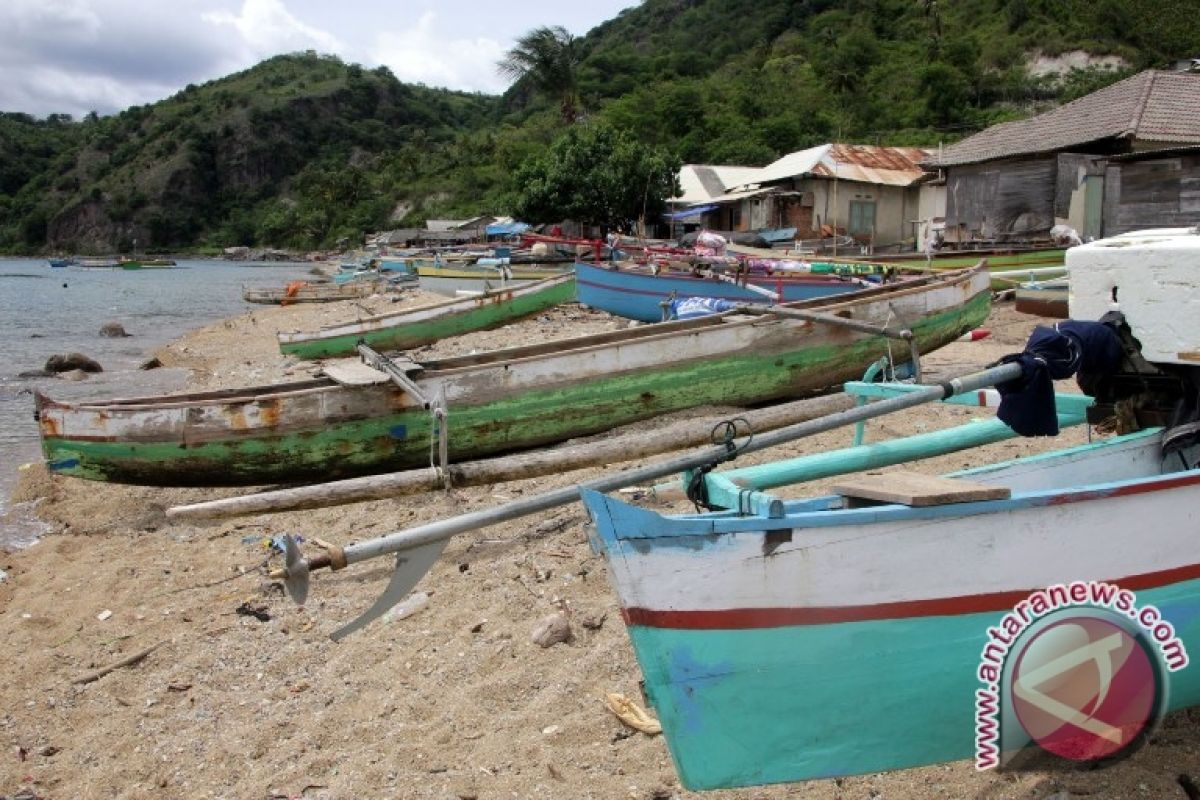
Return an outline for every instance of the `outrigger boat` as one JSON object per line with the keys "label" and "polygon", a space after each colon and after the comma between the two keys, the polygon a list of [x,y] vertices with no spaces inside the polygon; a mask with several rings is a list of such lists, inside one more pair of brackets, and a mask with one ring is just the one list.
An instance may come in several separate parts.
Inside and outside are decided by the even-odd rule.
{"label": "outrigger boat", "polygon": [[381,281],[357,281],[344,284],[322,283],[295,281],[282,288],[257,288],[243,287],[242,297],[246,302],[258,304],[288,305],[294,303],[333,302],[364,298],[383,291],[386,284]]}
{"label": "outrigger boat", "polygon": [[878,284],[866,280],[872,268],[864,268],[859,275],[852,264],[841,268],[793,270],[769,275],[764,272],[738,273],[721,265],[711,266],[700,265],[695,269],[680,269],[628,262],[590,263],[577,262],[575,266],[578,302],[624,318],[654,323],[664,318],[664,309],[675,298],[704,298],[729,302],[792,302],[845,294]]}
{"label": "outrigger boat", "polygon": [[281,332],[278,337],[281,352],[308,359],[355,355],[360,342],[378,350],[399,350],[417,347],[448,337],[499,326],[572,300],[576,296],[574,275],[565,274],[510,288],[376,316],[324,328],[316,332]]}
{"label": "outrigger boat", "polygon": [[750,404],[820,392],[858,374],[889,351],[924,353],[944,345],[977,326],[987,315],[990,304],[985,269],[926,277],[915,283],[867,290],[844,301],[819,301],[768,308],[747,306],[718,315],[420,363],[388,361],[359,345],[377,368],[365,369],[357,362],[327,365],[324,378],[226,391],[67,403],[36,396],[44,453],[51,471],[92,479],[163,485],[247,485],[367,474],[429,463],[432,442],[439,444],[441,462],[542,445],[682,409],[713,403]]}
{"label": "outrigger boat", "polygon": [[483,258],[471,263],[455,264],[451,263],[417,262],[415,268],[421,290],[452,297],[482,294],[525,284],[570,272],[570,268],[542,267],[531,265],[511,265],[504,259]]}

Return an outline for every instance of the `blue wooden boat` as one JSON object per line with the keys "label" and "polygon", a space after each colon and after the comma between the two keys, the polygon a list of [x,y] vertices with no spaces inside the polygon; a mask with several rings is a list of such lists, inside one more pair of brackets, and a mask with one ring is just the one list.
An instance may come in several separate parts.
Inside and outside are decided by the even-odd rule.
{"label": "blue wooden boat", "polygon": [[53,268],[63,268],[71,266],[77,263],[72,257],[55,257],[48,259],[49,266]]}
{"label": "blue wooden boat", "polygon": [[[1200,670],[1187,670],[1184,643],[1200,641],[1200,556],[1196,554],[1194,512],[1200,501],[1199,446],[1163,456],[1161,428],[951,474],[948,484],[969,493],[931,505],[888,496],[889,477],[911,481],[912,473],[876,473],[829,496],[784,501],[765,490],[787,483],[921,458],[1013,435],[995,421],[756,467],[711,473],[704,480],[713,512],[667,516],[590,490],[581,493],[594,524],[593,545],[605,554],[652,708],[657,712],[684,787],[710,789],[876,772],[976,756],[977,698],[990,687],[981,681],[981,657],[1013,608],[1038,589],[1080,581],[1102,582],[1136,594],[1137,608],[1155,606],[1180,647],[1163,655],[1165,709],[1200,704]],[[1060,397],[1060,424],[1080,423],[1089,397]]]}
{"label": "blue wooden boat", "polygon": [[715,276],[679,270],[661,269],[629,263],[609,263],[591,264],[579,262],[575,265],[578,302],[624,318],[648,322],[661,321],[664,317],[664,306],[675,298],[699,297],[738,302],[770,303],[769,293],[781,295],[784,302],[821,298],[859,290],[870,284],[859,276],[815,273],[761,274],[747,276],[742,285]]}

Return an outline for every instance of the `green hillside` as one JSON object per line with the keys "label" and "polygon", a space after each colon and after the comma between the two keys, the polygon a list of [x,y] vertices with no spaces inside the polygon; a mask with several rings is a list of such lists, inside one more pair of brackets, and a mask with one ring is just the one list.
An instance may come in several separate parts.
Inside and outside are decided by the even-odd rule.
{"label": "green hillside", "polygon": [[[359,241],[364,231],[514,207],[513,174],[565,131],[560,97],[540,96],[533,81],[520,80],[501,98],[401,84],[384,68],[370,70],[311,53],[275,57],[248,70],[106,118],[34,120],[22,114],[0,114],[0,251],[11,252],[145,250],[173,250],[244,245],[312,247]],[[577,40],[576,78],[581,124],[601,120],[635,133],[639,141],[668,148],[687,162],[759,165],[787,152],[827,141],[931,145],[956,139],[1001,120],[1027,116],[1137,71],[1200,53],[1200,21],[1181,0],[647,0]],[[1123,60],[1119,71],[1081,70],[1062,78],[1033,78],[1025,66],[1035,55],[1053,56],[1077,50]]]}

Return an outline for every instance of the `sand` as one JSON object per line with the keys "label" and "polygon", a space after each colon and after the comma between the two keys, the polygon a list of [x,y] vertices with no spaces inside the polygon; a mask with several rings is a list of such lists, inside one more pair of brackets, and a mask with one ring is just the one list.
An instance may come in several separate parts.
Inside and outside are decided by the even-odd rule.
{"label": "sand", "polygon": [[[1148,748],[1110,770],[980,775],[969,761],[886,774],[694,795],[680,788],[664,740],[625,729],[601,703],[607,691],[639,699],[639,673],[603,563],[586,545],[583,507],[574,505],[456,537],[419,588],[430,596],[423,609],[408,618],[383,620],[337,645],[327,635],[372,602],[390,571],[383,559],[314,577],[307,606],[295,607],[260,568],[269,556],[262,540],[285,532],[346,543],[584,480],[602,469],[407,498],[201,524],[167,522],[167,506],[240,493],[229,489],[165,489],[104,484],[54,476],[36,465],[23,470],[14,501],[32,501],[54,531],[30,549],[0,555],[0,641],[5,642],[0,700],[0,797],[24,790],[46,798],[729,798],[1120,797],[1185,798],[1178,775],[1200,776],[1200,741],[1194,713],[1169,718]],[[247,385],[306,375],[312,367],[279,356],[273,334],[397,307],[386,298],[261,309],[186,336],[158,353],[165,365],[191,368],[195,387]],[[604,315],[571,305],[504,329],[440,344],[427,353],[460,352],[622,325]],[[1017,349],[1037,321],[1001,305],[990,318],[991,339],[954,344],[926,358],[927,370],[944,375],[981,365]],[[924,406],[883,420],[870,428],[870,439],[953,424],[986,411]],[[938,460],[926,469],[942,471],[1084,439],[1077,429],[1056,440],[1012,441]],[[574,638],[543,650],[529,638],[540,621],[559,611],[568,615]],[[850,431],[837,431],[739,461],[747,463],[849,443]],[[142,660],[86,684],[72,680],[152,647]],[[403,304],[432,301],[413,293]]]}

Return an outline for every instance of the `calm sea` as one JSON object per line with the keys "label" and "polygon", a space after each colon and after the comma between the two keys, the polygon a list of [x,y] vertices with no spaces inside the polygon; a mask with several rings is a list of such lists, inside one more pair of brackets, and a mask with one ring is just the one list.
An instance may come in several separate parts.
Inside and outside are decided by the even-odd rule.
{"label": "calm sea", "polygon": [[[192,330],[254,308],[241,298],[242,286],[271,287],[308,276],[311,264],[244,265],[223,261],[179,261],[177,268],[132,270],[69,267],[51,269],[46,260],[0,259],[0,414],[0,546],[30,543],[41,529],[26,508],[10,508],[10,496],[21,464],[40,460],[37,426],[33,418],[33,391],[40,389],[56,397],[115,396],[180,389],[185,377],[179,370],[138,370],[156,348]],[[80,352],[98,361],[105,371],[79,383],[51,378],[21,378],[19,373],[40,370],[52,354]],[[99,336],[100,327],[109,322],[119,322],[131,336],[113,339]]]}

